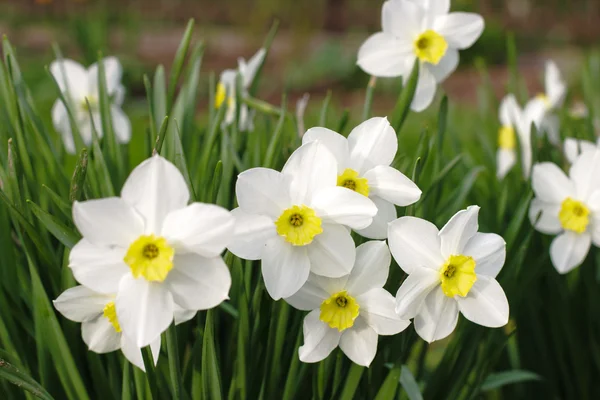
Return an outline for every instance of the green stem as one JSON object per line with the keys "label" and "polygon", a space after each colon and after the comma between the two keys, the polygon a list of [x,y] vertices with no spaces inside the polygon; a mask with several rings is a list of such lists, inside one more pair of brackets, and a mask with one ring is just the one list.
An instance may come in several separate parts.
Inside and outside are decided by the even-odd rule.
{"label": "green stem", "polygon": [[169,326],[166,332],[167,351],[168,353],[169,369],[171,381],[173,388],[173,399],[177,400],[181,399],[182,387],[179,353],[177,339],[177,331],[174,323]]}

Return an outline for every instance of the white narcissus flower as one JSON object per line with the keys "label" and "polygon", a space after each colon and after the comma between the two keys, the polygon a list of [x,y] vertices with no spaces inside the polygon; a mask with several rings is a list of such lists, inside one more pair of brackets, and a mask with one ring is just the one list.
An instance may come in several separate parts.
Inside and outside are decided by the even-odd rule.
{"label": "white narcissus flower", "polygon": [[422,111],[430,105],[436,92],[437,84],[445,80],[456,68],[459,62],[459,50],[468,48],[479,38],[484,28],[484,21],[481,16],[473,13],[458,12],[450,13],[450,0],[432,0],[428,1],[408,0],[390,0],[383,3],[382,16],[382,31],[371,36],[359,49],[357,63],[365,72],[378,77],[408,77],[416,59],[420,62],[419,78],[411,108],[415,111]]}
{"label": "white narcissus flower", "polygon": [[309,129],[303,137],[303,143],[307,143],[317,140],[321,141],[335,156],[337,161],[337,185],[346,187],[370,198],[377,205],[378,211],[371,225],[364,229],[356,231],[361,235],[373,239],[385,239],[387,235],[387,224],[397,217],[394,204],[401,206],[406,206],[414,203],[421,197],[421,190],[406,176],[390,166],[397,152],[398,144],[395,131],[386,118],[374,117],[362,123],[352,130],[347,138],[327,128],[318,127]]}
{"label": "white narcissus flower", "polygon": [[[95,292],[84,286],[77,286],[64,291],[53,303],[56,309],[67,318],[73,321],[82,323],[81,329],[83,340],[91,351],[102,354],[120,349],[128,360],[137,367],[145,371],[141,350],[135,342],[122,333],[120,322],[117,317],[114,294],[103,294]],[[153,359],[155,366],[158,359],[161,345],[161,338],[159,336],[150,343]]]}
{"label": "white narcissus flower", "polygon": [[511,94],[504,97],[500,105],[499,112],[499,118],[501,126],[498,132],[497,170],[497,175],[498,179],[503,179],[516,163],[517,157],[517,138],[515,126],[518,119],[522,117],[522,113],[514,95]]}
{"label": "white narcissus flower", "polygon": [[354,229],[362,229],[370,225],[377,211],[375,204],[365,196],[343,187],[337,186],[337,159],[320,140],[303,145],[291,155],[281,172],[265,168],[253,168],[240,174],[236,183],[236,193],[239,206],[231,212],[236,218],[235,235],[228,247],[229,251],[241,258],[252,260],[262,260],[262,273],[267,291],[274,300],[291,296],[298,291],[307,280],[310,272],[332,278],[344,276],[350,271],[355,260],[355,249],[354,242],[347,227]]}
{"label": "white narcissus flower", "polygon": [[306,284],[293,296],[285,300],[295,308],[311,312],[305,317],[303,327],[304,343],[299,349],[300,361],[311,363],[323,360],[338,346],[354,363],[368,367],[376,355],[378,335],[395,335],[410,326],[410,321],[401,319],[394,311],[394,297],[383,288],[388,276],[391,259],[386,242],[372,241],[360,245],[356,250],[356,261],[349,274],[339,278],[327,278],[311,274]]}
{"label": "white narcissus flower", "polygon": [[532,223],[538,231],[547,234],[558,235],[552,242],[550,249],[551,261],[558,272],[563,274],[570,271],[579,265],[585,260],[592,242],[600,247],[600,150],[595,149],[581,153],[570,168],[568,177],[556,164],[548,162],[537,164],[533,167],[532,180],[532,185],[535,196],[530,207],[529,216]]}
{"label": "white narcissus flower", "polygon": [[564,153],[567,160],[572,165],[577,159],[581,153],[591,150],[595,150],[600,148],[600,139],[598,139],[596,143],[586,140],[582,140],[571,138],[567,138],[564,142]]}
{"label": "white narcissus flower", "polygon": [[402,319],[414,318],[415,329],[419,336],[428,342],[442,339],[451,334],[457,323],[459,312],[472,322],[489,327],[500,327],[508,323],[509,307],[504,291],[495,278],[504,265],[506,254],[505,241],[498,234],[478,232],[478,206],[471,206],[454,215],[439,232],[435,225],[425,220],[413,217],[403,217],[389,224],[389,243],[392,254],[399,265],[408,275],[397,292],[396,301],[396,311]]}
{"label": "white narcissus flower", "polygon": [[[100,104],[100,97],[98,83],[98,66],[96,62],[87,69],[80,64],[70,59],[63,59],[52,62],[49,69],[67,100],[71,102],[71,108],[83,141],[87,147],[92,143],[92,120],[98,136],[102,136],[102,122],[99,108]],[[123,102],[125,90],[121,83],[122,68],[118,60],[114,57],[107,57],[102,60],[105,72],[107,92],[110,99],[110,110],[113,127],[117,140],[121,143],[128,143],[131,137],[131,124],[126,114],[122,111],[121,106]],[[52,109],[52,118],[55,129],[61,134],[66,150],[71,154],[75,153],[75,144],[68,114],[65,106],[60,99],[57,99]]]}
{"label": "white narcissus flower", "polygon": [[[215,98],[215,108],[220,108],[223,103],[226,102],[227,110],[223,122],[223,126],[229,126],[234,122],[236,113],[236,74],[240,73],[243,92],[241,98],[248,96],[248,91],[252,83],[259,68],[263,63],[267,51],[262,47],[247,63],[243,58],[238,58],[238,70],[229,69],[222,72],[217,87]],[[239,131],[254,131],[253,118],[254,112],[248,109],[246,103],[239,105]]]}
{"label": "white narcissus flower", "polygon": [[175,166],[157,154],[136,167],[125,183],[120,196],[73,203],[73,221],[84,238],[71,250],[69,264],[77,281],[97,292],[107,294],[116,293],[115,303],[120,325],[124,333],[131,338],[138,347],[146,346],[159,336],[173,320],[176,306],[186,310],[202,310],[214,307],[227,299],[231,283],[230,271],[220,256],[234,232],[234,218],[229,211],[216,205],[197,203],[188,204],[190,194],[183,176]]}

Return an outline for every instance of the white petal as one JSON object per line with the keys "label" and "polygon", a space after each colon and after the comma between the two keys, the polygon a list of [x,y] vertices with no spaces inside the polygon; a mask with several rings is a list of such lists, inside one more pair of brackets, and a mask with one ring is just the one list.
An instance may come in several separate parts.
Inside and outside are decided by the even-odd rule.
{"label": "white petal", "polygon": [[66,151],[71,154],[75,154],[75,146],[73,137],[68,116],[67,110],[63,102],[59,99],[57,99],[54,104],[51,110],[52,120],[55,130],[61,134]]}
{"label": "white petal", "polygon": [[349,156],[349,150],[348,141],[345,137],[334,131],[323,127],[314,127],[307,130],[305,134],[302,137],[302,144],[309,143],[318,140],[329,149],[336,159],[338,164],[338,174],[341,174],[346,166]]}
{"label": "white petal", "polygon": [[431,64],[428,67],[438,83],[443,82],[451,74],[455,71],[458,66],[459,62],[459,51],[453,48],[448,48],[445,54],[439,62],[439,63],[435,65]]}
{"label": "white petal", "polygon": [[437,83],[434,75],[431,73],[427,64],[421,63],[419,71],[419,77],[415,93],[411,105],[411,110],[418,112],[425,110],[433,101],[437,87]]}
{"label": "white petal", "polygon": [[215,257],[222,253],[232,238],[234,231],[235,219],[229,211],[222,207],[216,205],[199,203],[193,203],[186,207],[172,212],[167,215],[163,225],[162,234],[175,249],[178,253],[185,252],[192,252],[205,257]]}
{"label": "white petal", "polygon": [[134,208],[118,197],[109,197],[109,198],[90,200],[81,202],[75,201],[73,205],[73,220],[79,231],[85,239],[96,245],[114,245],[127,246],[138,238],[144,231],[143,220]]}
{"label": "white petal", "polygon": [[70,320],[77,322],[87,321],[95,318],[103,314],[103,310],[107,303],[112,301],[113,296],[97,293],[86,287],[80,285],[65,290],[53,303],[54,307],[64,316]]}
{"label": "white petal", "polygon": [[580,199],[587,200],[594,191],[600,188],[600,150],[596,148],[592,151],[588,151],[581,154],[571,167],[569,173],[570,179],[574,182],[576,195]]}
{"label": "white petal", "polygon": [[442,339],[450,335],[455,328],[458,320],[459,311],[457,302],[452,298],[447,297],[440,288],[436,288],[435,290],[431,291],[425,299],[424,303],[419,313],[414,320],[414,327],[419,336],[429,343]]}
{"label": "white petal", "polygon": [[[546,203],[536,198],[534,198],[531,203],[529,211],[529,218],[531,223],[535,225],[535,229],[546,234],[557,234],[562,231],[562,227],[558,217],[561,207],[561,203]],[[538,221],[538,214],[540,214]]]}
{"label": "white petal", "polygon": [[507,324],[509,317],[509,305],[505,294],[501,286],[494,278],[486,276],[477,275],[477,280],[470,290],[466,297],[456,296],[459,308],[461,312],[466,318],[475,323],[481,325],[494,328],[503,326]]}
{"label": "white petal", "polygon": [[434,30],[444,36],[447,42],[449,47],[459,49],[465,49],[472,46],[481,35],[484,29],[484,19],[479,15],[474,13],[454,12],[446,15],[442,15],[436,18],[434,22]]}
{"label": "white petal", "polygon": [[335,290],[330,293],[323,288],[319,283],[322,278],[315,275],[311,274],[306,282],[299,291],[290,297],[286,298],[284,300],[297,309],[305,311],[311,311],[319,308],[324,300],[328,299],[332,294],[338,291]]}
{"label": "white petal", "polygon": [[229,298],[228,295],[231,285],[231,277],[229,269],[221,257],[206,258],[192,253],[190,254],[176,255],[174,259],[174,267],[169,273],[164,283],[170,292],[176,305],[188,310],[204,310],[212,308]]}
{"label": "white petal", "polygon": [[516,163],[516,154],[514,150],[499,149],[497,153],[497,176],[499,180],[503,179],[509,171],[513,168]]}
{"label": "white petal", "polygon": [[291,205],[291,201],[289,193],[290,187],[290,179],[280,172],[271,169],[263,168],[252,168],[241,173],[238,177],[236,184],[236,194],[239,206],[247,213],[265,215],[275,219],[279,217],[283,211]]}
{"label": "white petal", "polygon": [[112,104],[121,107],[124,101],[126,90],[122,84],[119,84],[112,95]]}
{"label": "white petal", "polygon": [[445,261],[441,254],[441,241],[438,235],[439,232],[436,226],[428,221],[414,217],[402,217],[389,224],[388,231],[388,241],[391,252],[394,258],[398,264],[406,273],[411,274],[416,270],[424,268],[432,269],[436,271],[442,266]]}
{"label": "white petal", "polygon": [[398,146],[398,142],[395,131],[386,118],[378,117],[374,117],[362,123],[354,128],[348,136],[348,140],[350,155],[350,162],[351,168],[355,169],[359,174],[363,174],[377,165],[390,165],[395,157]]}
{"label": "white petal", "polygon": [[274,300],[278,300],[283,297],[289,297],[296,293],[304,284],[307,280],[309,275],[311,266],[307,253],[306,246],[296,247],[287,242],[281,237],[275,237],[266,242],[262,260],[261,269],[266,288],[269,294]]}
{"label": "white petal", "polygon": [[[109,96],[115,93],[120,85],[121,85],[122,69],[121,65],[117,58],[110,56],[112,57],[107,57],[102,60],[105,74],[107,92]],[[87,72],[88,80],[87,85],[90,93],[98,93],[98,66],[96,62],[89,67]]]}
{"label": "white petal", "polygon": [[353,326],[343,332],[339,342],[340,349],[345,353],[347,357],[355,363],[362,366],[368,367],[375,357],[377,350],[378,335],[373,328],[369,326],[363,318],[360,315],[355,321]]}
{"label": "white petal", "polygon": [[[142,351],[135,343],[124,335],[121,335],[121,350],[128,361],[145,372],[145,367],[143,362]],[[153,357],[154,365],[156,365],[159,356],[161,343],[161,338],[159,337],[150,344],[151,350]]]}
{"label": "white petal", "polygon": [[97,246],[82,238],[72,249],[69,256],[69,266],[72,270],[75,279],[80,283],[97,292],[105,294],[112,294],[117,292],[121,278],[131,271],[123,259],[127,251],[125,248],[113,247]]}
{"label": "white petal", "polygon": [[398,170],[388,166],[378,166],[366,172],[365,176],[368,180],[370,194],[380,197],[390,202],[399,206],[407,206],[418,201],[422,193],[416,184]]}
{"label": "white petal", "polygon": [[385,284],[388,277],[391,260],[391,254],[385,241],[370,241],[360,245],[356,249],[356,259],[345,288],[354,296],[364,293],[375,288],[382,288]]}
{"label": "white petal", "polygon": [[282,169],[282,173],[290,178],[290,187],[292,204],[310,204],[313,194],[319,190],[327,187],[336,186],[337,182],[337,162],[333,154],[328,150],[326,146],[319,141],[315,141],[303,145],[294,151]]}
{"label": "white petal", "polygon": [[560,204],[566,197],[575,195],[575,189],[573,184],[560,168],[555,164],[548,162],[545,162],[534,165],[532,173],[532,186],[536,197],[545,202],[553,204]]}
{"label": "white petal", "polygon": [[316,191],[310,204],[318,216],[322,219],[323,223],[329,222],[344,225],[354,229],[361,229],[370,225],[377,212],[377,207],[369,198],[361,194],[346,188],[338,186],[333,186]]}
{"label": "white petal", "polygon": [[541,130],[542,123],[547,114],[548,110],[546,101],[542,98],[536,97],[529,101],[526,105],[522,115],[522,119],[520,121],[521,131],[525,132],[525,131],[529,132],[531,124],[534,123],[537,128]]}
{"label": "white petal", "polygon": [[240,258],[251,260],[258,260],[262,258],[263,250],[267,241],[277,235],[275,224],[271,218],[256,214],[248,214],[238,207],[230,212],[235,217],[234,235],[228,246],[228,250]]}
{"label": "white petal", "polygon": [[121,193],[121,197],[143,215],[146,224],[145,228],[147,233],[156,233],[161,232],[164,218],[172,211],[185,207],[189,200],[189,190],[181,172],[170,162],[160,156],[156,155],[146,160],[136,167],[126,180]]}
{"label": "white petal", "polygon": [[369,37],[360,47],[358,53],[357,65],[368,74],[379,77],[396,77],[406,75],[410,70],[415,59],[414,52],[411,41],[405,38],[400,39],[384,32],[378,32]]}
{"label": "white petal", "polygon": [[567,159],[572,165],[577,159],[580,154],[587,151],[593,151],[597,149],[597,144],[586,140],[579,140],[571,138],[566,138],[564,144],[564,152]]}
{"label": "white petal", "polygon": [[56,80],[62,92],[69,92],[72,100],[76,101],[84,98],[87,93],[88,86],[87,81],[87,72],[81,64],[69,59],[54,60],[50,65],[49,69],[51,73]]}
{"label": "white petal", "polygon": [[467,243],[462,254],[473,257],[476,263],[476,270],[477,275],[486,275],[495,278],[503,267],[506,257],[506,243],[502,237],[493,233],[476,233]]}
{"label": "white petal", "polygon": [[516,97],[512,94],[507,94],[503,99],[500,105],[499,110],[499,117],[500,123],[504,126],[513,126],[515,123],[515,117],[520,113],[520,109]]}
{"label": "white petal", "polygon": [[116,332],[113,326],[105,316],[100,316],[95,319],[83,322],[81,327],[83,340],[91,351],[101,354],[111,352],[120,349],[120,340],[121,334]]}
{"label": "white petal", "polygon": [[550,247],[550,256],[555,269],[562,274],[566,274],[583,262],[588,254],[591,243],[591,235],[587,232],[580,234],[571,231],[567,231],[554,238]]}
{"label": "white petal", "polygon": [[124,334],[134,341],[139,348],[144,347],[151,343],[165,331],[173,320],[173,313],[174,307],[173,298],[166,285],[154,282],[149,282],[142,278],[136,279],[129,273],[121,280],[115,303],[120,325]]}
{"label": "white petal", "polygon": [[548,98],[553,108],[557,108],[561,106],[564,100],[566,92],[566,86],[562,78],[560,71],[554,61],[548,60],[545,66],[545,87]]}
{"label": "white petal", "polygon": [[320,361],[326,358],[339,344],[341,333],[336,329],[330,327],[319,319],[320,310],[314,310],[305,317],[303,324],[304,344],[300,346],[298,351],[300,360],[306,363],[312,363]]}
{"label": "white petal", "polygon": [[250,87],[253,81],[258,70],[263,63],[265,58],[266,52],[265,48],[260,48],[254,56],[247,62],[239,62],[239,70],[243,80],[243,87],[247,89]]}
{"label": "white petal", "polygon": [[407,320],[413,318],[419,313],[424,303],[425,299],[432,290],[439,286],[440,282],[439,272],[428,270],[418,270],[410,274],[402,283],[396,295],[396,304],[395,311],[400,317]]}
{"label": "white petal", "polygon": [[543,130],[546,134],[550,143],[556,146],[559,146],[561,141],[560,134],[560,121],[558,115],[547,115],[543,120],[541,130]]}
{"label": "white petal", "polygon": [[322,233],[316,236],[311,244],[306,247],[308,256],[310,260],[310,269],[313,273],[327,277],[335,278],[347,275],[351,270],[355,261],[356,252],[354,242],[348,230],[342,226],[334,224],[324,224]]}
{"label": "white petal", "polygon": [[111,107],[111,115],[113,126],[114,132],[119,143],[125,144],[129,142],[131,138],[131,123],[128,117],[121,108],[113,105]]}
{"label": "white petal", "polygon": [[458,255],[462,254],[466,244],[478,231],[478,218],[479,206],[469,206],[467,209],[457,212],[446,224],[440,231],[439,234],[441,241],[441,250],[442,256],[446,259],[453,255]]}
{"label": "white petal", "polygon": [[404,330],[410,325],[410,321],[401,319],[395,311],[395,301],[393,296],[383,288],[376,288],[360,295],[356,299],[360,307],[360,315],[371,328],[379,335],[394,335]]}
{"label": "white petal", "polygon": [[427,7],[423,4],[420,4],[415,1],[400,1],[395,0],[384,2],[382,9],[382,31],[399,38],[413,38],[421,33],[424,19]]}
{"label": "white petal", "polygon": [[190,310],[184,309],[175,304],[174,307],[174,321],[175,325],[179,325],[188,321],[195,317],[198,311],[199,310]]}
{"label": "white petal", "polygon": [[388,224],[397,218],[396,208],[393,204],[376,196],[371,196],[370,198],[377,207],[377,214],[373,217],[373,221],[367,228],[355,230],[357,233],[366,238],[375,239],[386,239],[387,237]]}

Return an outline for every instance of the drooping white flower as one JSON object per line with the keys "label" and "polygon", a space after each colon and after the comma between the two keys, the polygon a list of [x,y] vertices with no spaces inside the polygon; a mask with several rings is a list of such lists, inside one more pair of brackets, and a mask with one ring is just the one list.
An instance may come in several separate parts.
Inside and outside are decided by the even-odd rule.
{"label": "drooping white flower", "polygon": [[497,169],[497,175],[498,179],[503,179],[516,163],[517,157],[517,138],[515,126],[522,113],[514,95],[511,94],[504,97],[500,105],[499,112],[499,118],[501,125],[498,134]]}
{"label": "drooping white flower", "polygon": [[596,143],[587,140],[583,140],[571,138],[565,138],[563,151],[564,149],[565,156],[570,164],[573,164],[579,156],[583,152],[600,148],[600,137]]}
{"label": "drooping white flower", "polygon": [[388,276],[391,257],[386,242],[372,241],[360,245],[356,250],[356,260],[349,274],[338,278],[327,278],[312,274],[304,286],[293,296],[284,300],[296,308],[311,312],[305,317],[303,326],[304,344],[299,349],[300,361],[311,363],[323,360],[338,346],[354,363],[368,367],[376,355],[378,335],[394,335],[409,327],[410,321],[401,319],[394,311],[394,297],[383,288]]}
{"label": "drooping white flower", "polygon": [[547,162],[536,164],[533,169],[532,178],[532,185],[535,196],[530,207],[529,216],[532,223],[538,231],[547,234],[558,235],[552,242],[550,249],[550,255],[553,265],[559,273],[567,273],[579,265],[585,260],[592,242],[600,247],[600,150],[596,149],[583,152],[575,161],[571,167],[568,176],[555,164]]}
{"label": "drooping white flower", "polygon": [[445,80],[456,68],[459,62],[459,50],[468,48],[479,38],[484,28],[484,19],[478,14],[459,12],[450,13],[450,0],[432,0],[428,1],[410,0],[389,0],[384,3],[382,11],[382,31],[371,36],[359,49],[357,63],[365,72],[378,77],[408,77],[416,59],[420,62],[419,80],[411,107],[414,111],[422,111],[430,105],[436,92],[437,84]]}
{"label": "drooping white flower", "polygon": [[374,239],[385,239],[387,235],[387,224],[397,217],[394,204],[401,206],[406,206],[414,203],[420,198],[421,190],[405,175],[390,166],[397,152],[398,144],[395,131],[386,118],[374,117],[362,123],[352,130],[347,138],[327,128],[318,127],[309,129],[303,137],[303,143],[307,143],[317,140],[321,141],[335,156],[337,161],[337,185],[346,187],[370,198],[377,205],[378,211],[371,225],[364,229],[356,231],[363,236]]}
{"label": "drooping white flower", "polygon": [[298,291],[307,280],[310,272],[327,277],[341,277],[350,271],[355,260],[355,249],[353,240],[347,227],[354,229],[362,229],[370,225],[377,209],[374,203],[365,196],[343,187],[337,186],[337,162],[335,157],[320,140],[303,145],[291,155],[281,172],[265,168],[253,168],[240,174],[236,183],[236,193],[239,206],[231,212],[236,218],[235,236],[227,248],[236,256],[251,260],[262,260],[262,273],[267,291],[274,300],[290,296]]}
{"label": "drooping white flower", "polygon": [[[56,309],[67,318],[73,321],[82,323],[81,329],[83,340],[91,351],[102,354],[120,349],[128,360],[137,367],[145,371],[141,350],[135,342],[122,333],[119,319],[116,311],[114,294],[104,294],[95,292],[84,286],[77,286],[64,291],[53,303]],[[161,345],[161,339],[159,335],[150,344],[155,366],[158,359]]]}
{"label": "drooping white flower", "polygon": [[450,335],[456,326],[459,312],[472,322],[489,327],[500,327],[508,323],[509,307],[504,291],[495,278],[503,266],[506,255],[505,242],[498,234],[478,232],[478,206],[471,206],[454,215],[441,230],[428,221],[413,217],[403,217],[389,224],[389,243],[392,254],[399,265],[408,275],[397,292],[396,301],[396,311],[402,319],[414,318],[414,325],[417,333],[428,342],[442,339]]}
{"label": "drooping white flower", "polygon": [[[86,146],[92,143],[92,121],[99,137],[103,136],[102,121],[99,108],[100,104],[100,99],[98,83],[98,66],[95,62],[87,69],[80,64],[70,59],[63,59],[52,62],[49,69],[67,99],[71,104],[72,111],[83,141]],[[107,57],[102,60],[105,72],[107,92],[110,99],[110,112],[115,135],[120,144],[129,142],[131,135],[131,126],[128,116],[120,109],[124,98],[125,90],[121,83],[122,68],[118,60],[114,57]],[[55,129],[61,134],[67,152],[75,154],[75,143],[66,107],[61,100],[57,99],[52,109],[52,118]]]}
{"label": "drooping white flower", "polygon": [[235,120],[236,109],[239,105],[239,131],[253,131],[254,127],[253,123],[254,111],[249,109],[246,104],[236,105],[236,75],[240,73],[243,92],[241,98],[248,96],[248,91],[254,80],[255,76],[264,60],[266,52],[265,48],[261,48],[247,63],[242,57],[238,58],[238,70],[228,69],[222,72],[220,78],[215,97],[215,107],[218,108],[226,101],[227,109],[223,122],[223,126],[230,126]]}
{"label": "drooping white flower", "polygon": [[71,250],[69,264],[77,281],[97,292],[107,294],[116,293],[115,303],[121,329],[141,348],[157,338],[172,322],[176,305],[188,311],[213,308],[227,298],[231,282],[229,270],[220,256],[234,231],[234,217],[226,210],[216,205],[197,203],[188,204],[190,194],[183,176],[175,166],[157,154],[136,167],[125,183],[121,196],[73,203],[73,221],[84,238]]}

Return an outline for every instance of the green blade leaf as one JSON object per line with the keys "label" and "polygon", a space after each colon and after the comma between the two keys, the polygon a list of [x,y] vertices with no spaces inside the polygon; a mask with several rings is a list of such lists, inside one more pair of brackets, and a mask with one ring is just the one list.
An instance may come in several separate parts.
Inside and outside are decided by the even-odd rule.
{"label": "green blade leaf", "polygon": [[537,381],[542,380],[542,377],[536,373],[524,370],[513,370],[490,374],[481,385],[481,391],[489,391],[508,385],[522,382]]}

